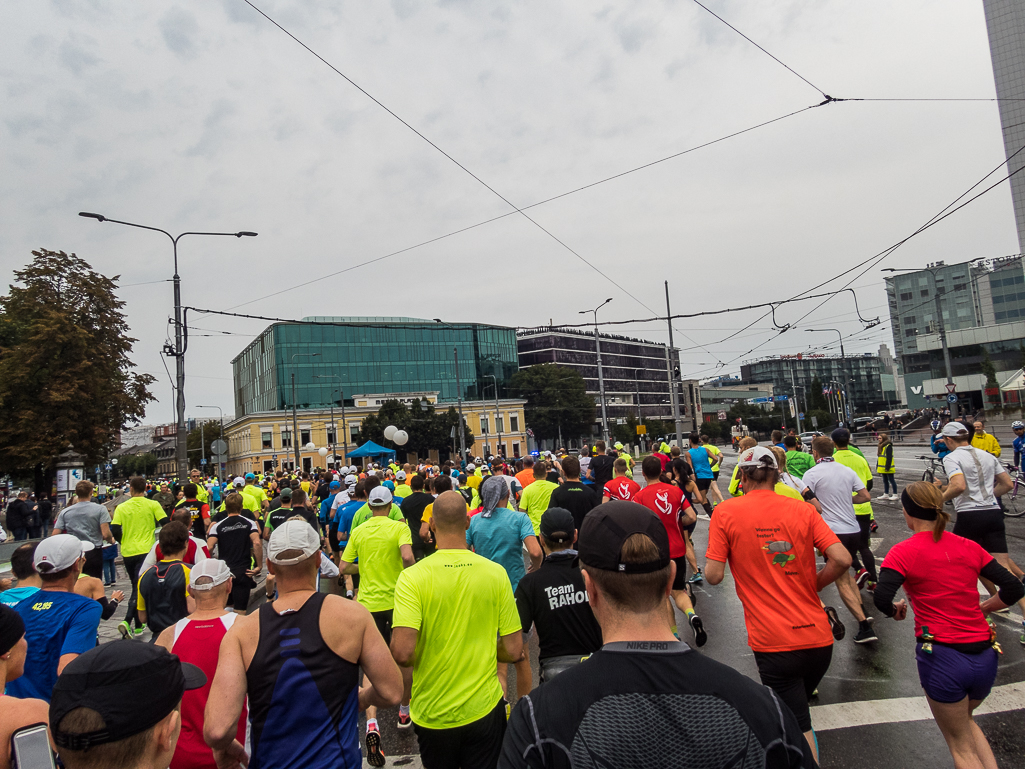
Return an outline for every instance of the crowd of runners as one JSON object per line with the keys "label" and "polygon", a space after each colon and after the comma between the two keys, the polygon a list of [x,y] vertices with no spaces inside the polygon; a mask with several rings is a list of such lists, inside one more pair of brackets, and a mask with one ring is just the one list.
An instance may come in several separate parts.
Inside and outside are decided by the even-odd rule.
{"label": "crowd of runners", "polygon": [[[348,767],[385,765],[378,715],[398,704],[397,728],[414,730],[424,767],[583,767],[655,765],[741,766],[814,767],[819,754],[809,703],[848,629],[839,611],[821,601],[819,592],[834,582],[859,644],[879,643],[867,606],[900,621],[913,609],[919,679],[957,767],[996,767],[995,758],[971,715],[992,688],[999,646],[990,614],[1025,600],[1022,572],[1008,554],[999,499],[1012,485],[986,430],[953,421],[937,427],[932,449],[942,455],[946,481],[912,483],[897,494],[892,444],[880,433],[874,470],[843,427],[803,448],[797,436],[774,433],[768,447],[743,437],[725,496],[717,483],[724,454],[696,433],[683,448],[663,443],[642,460],[605,443],[523,459],[479,458],[463,463],[381,464],[319,472],[236,477],[228,485],[194,472],[186,482],[161,485],[134,477],[113,512],[95,501],[91,482],[78,483],[76,503],[58,512],[50,537],[20,545],[10,560],[15,581],[0,593],[0,769],[49,740],[66,767]],[[693,650],[714,642],[697,612],[695,584],[721,584],[729,568],[762,685]],[[873,482],[881,478],[883,500],[899,500],[912,536],[894,545],[879,565],[871,549]],[[114,585],[117,552],[131,585],[120,641],[97,645],[97,630],[127,599]],[[696,553],[692,534],[701,518],[708,526],[707,550]],[[535,675],[527,649],[529,633],[536,633],[540,668]],[[1025,449],[1025,425],[1014,423],[1016,463]],[[958,517],[949,533],[947,501]],[[990,592],[980,605],[977,580]]]}

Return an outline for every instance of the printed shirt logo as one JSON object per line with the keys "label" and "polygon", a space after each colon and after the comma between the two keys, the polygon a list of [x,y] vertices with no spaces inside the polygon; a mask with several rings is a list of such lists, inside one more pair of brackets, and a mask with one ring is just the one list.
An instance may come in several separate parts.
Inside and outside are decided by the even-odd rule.
{"label": "printed shirt logo", "polygon": [[664,515],[668,515],[672,514],[672,506],[669,500],[669,492],[657,492],[655,495],[655,505],[660,513]]}
{"label": "printed shirt logo", "polygon": [[784,568],[788,563],[797,557],[793,554],[786,553],[793,548],[792,544],[783,540],[777,540],[766,544],[761,548],[771,554],[775,554],[772,560],[772,564],[780,566],[780,568]]}
{"label": "printed shirt logo", "polygon": [[618,491],[618,496],[623,500],[631,500],[631,493],[629,488],[626,483],[620,483]]}

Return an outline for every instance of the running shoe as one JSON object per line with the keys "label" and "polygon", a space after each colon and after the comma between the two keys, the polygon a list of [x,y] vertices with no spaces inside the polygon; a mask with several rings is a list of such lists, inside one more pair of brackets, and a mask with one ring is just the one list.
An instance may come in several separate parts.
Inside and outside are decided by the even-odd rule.
{"label": "running shoe", "polygon": [[409,729],[412,725],[411,717],[408,713],[404,714],[400,711],[398,715],[398,729]]}
{"label": "running shoe", "polygon": [[877,641],[878,639],[870,622],[871,618],[867,618],[864,624],[863,623],[854,639],[854,643],[862,644]]}
{"label": "running shoe", "polygon": [[131,627],[127,621],[123,621],[118,624],[117,628],[121,635],[123,640],[132,640],[133,637]]}
{"label": "running shoe", "polygon": [[874,533],[878,531],[878,525],[874,519],[871,523],[870,528],[870,532]]}
{"label": "running shoe", "polygon": [[365,739],[366,751],[366,759],[369,765],[375,767],[384,767],[386,760],[381,748],[381,738],[378,730],[375,728],[367,731]]}
{"label": "running shoe", "polygon": [[897,494],[893,494],[889,496],[890,501],[896,501],[900,499],[900,498]]}
{"label": "running shoe", "polygon": [[866,569],[862,568],[857,573],[855,579],[857,585],[859,589],[863,588],[865,584],[869,579],[869,575]]}
{"label": "running shoe", "polygon": [[695,584],[703,582],[703,574],[699,568],[692,576],[688,581],[691,584]]}
{"label": "running shoe", "polygon": [[868,591],[873,592],[875,591],[877,584],[877,582],[873,581],[869,581],[867,585],[867,587]]}
{"label": "running shoe", "polygon": [[694,634],[695,644],[698,647],[702,647],[707,641],[707,634],[703,627],[703,623],[698,615],[692,614],[688,619]]}
{"label": "running shoe", "polygon": [[844,639],[846,632],[846,628],[840,620],[835,608],[827,605],[824,609],[827,616],[834,639],[838,641]]}
{"label": "running shoe", "polygon": [[138,627],[136,627],[134,633],[135,637],[137,638],[142,636],[144,632],[144,628]]}

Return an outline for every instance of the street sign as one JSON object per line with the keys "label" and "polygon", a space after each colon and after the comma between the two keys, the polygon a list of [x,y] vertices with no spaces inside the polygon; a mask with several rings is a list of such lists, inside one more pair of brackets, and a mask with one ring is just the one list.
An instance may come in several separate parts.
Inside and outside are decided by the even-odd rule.
{"label": "street sign", "polygon": [[811,418],[811,420],[813,428],[817,428],[818,424],[817,417],[813,415]]}
{"label": "street sign", "polygon": [[226,454],[228,450],[228,445],[224,440],[218,439],[211,443],[211,452],[214,454]]}
{"label": "street sign", "polygon": [[200,466],[205,466],[207,463],[207,459],[205,458],[201,458],[200,464],[202,465]]}
{"label": "street sign", "polygon": [[953,394],[956,390],[956,384],[954,383],[946,383],[945,386],[948,393],[949,394]]}
{"label": "street sign", "polygon": [[211,457],[211,461],[215,464],[223,464],[227,462],[227,454],[217,454]]}
{"label": "street sign", "polygon": [[781,396],[775,396],[774,400],[777,402],[784,402],[789,400],[790,396],[783,395]]}
{"label": "street sign", "polygon": [[645,435],[647,432],[647,427],[644,425],[636,425],[636,435]]}
{"label": "street sign", "polygon": [[717,415],[718,420],[721,421],[725,421],[727,418],[727,413],[724,411],[719,411]]}
{"label": "street sign", "polygon": [[957,394],[951,391],[946,397],[947,402],[952,404],[957,402],[958,398]]}
{"label": "street sign", "polygon": [[768,397],[759,397],[757,398],[753,398],[746,400],[750,404],[754,404],[767,403],[772,402],[772,398]]}
{"label": "street sign", "polygon": [[116,458],[111,459],[111,465],[115,465],[118,463],[118,459]]}
{"label": "street sign", "polygon": [[109,471],[112,470],[113,466],[113,465],[109,463],[105,465],[105,470]]}
{"label": "street sign", "polygon": [[800,419],[804,419],[805,418],[805,414],[803,412],[799,412],[798,416]]}

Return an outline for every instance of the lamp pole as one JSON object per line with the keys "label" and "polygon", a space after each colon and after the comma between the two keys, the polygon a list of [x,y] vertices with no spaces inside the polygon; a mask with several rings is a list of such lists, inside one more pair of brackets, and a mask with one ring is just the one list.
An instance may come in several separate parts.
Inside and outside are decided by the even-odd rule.
{"label": "lamp pole", "polygon": [[174,267],[173,283],[174,301],[175,344],[173,352],[165,351],[165,355],[174,356],[176,363],[176,415],[177,419],[176,434],[176,461],[178,477],[183,478],[188,476],[185,411],[185,372],[181,296],[177,254],[177,242],[186,235],[255,237],[258,233],[249,231],[227,232],[208,232],[190,231],[174,236],[162,229],[130,222],[110,219],[100,214],[80,211],[79,216],[94,219],[100,222],[108,222],[162,233],[170,239],[173,247]]}
{"label": "lamp pole", "polygon": [[844,418],[848,429],[852,422],[853,411],[855,410],[853,401],[848,374],[846,370],[845,353],[843,343],[843,336],[839,329],[805,329],[809,332],[834,332],[838,334],[841,357],[841,369],[843,377],[844,403]]}
{"label": "lamp pole", "polygon": [[[216,409],[219,411],[220,429],[220,433],[219,440],[225,440],[224,435],[223,412],[222,408],[218,406],[212,406],[198,405],[194,408],[205,409]],[[219,463],[219,468],[218,479],[222,481],[224,480],[224,463]]]}
{"label": "lamp pole", "polygon": [[613,300],[609,298],[592,310],[579,311],[578,314],[586,314],[593,313],[595,326],[594,332],[599,389],[599,394],[601,405],[602,429],[603,439],[608,445],[609,437],[606,403],[603,375],[601,352],[597,320],[597,311]]}
{"label": "lamp pole", "polygon": [[293,426],[292,439],[294,458],[294,471],[299,473],[301,462],[297,422],[296,401],[295,375],[294,366],[296,358],[301,357],[316,357],[320,355],[319,353],[296,353],[291,356],[291,383],[292,405],[292,422]]}
{"label": "lamp pole", "polygon": [[[339,387],[332,392],[338,392],[341,409],[341,416],[343,423],[343,454],[347,462],[347,435],[348,427],[346,421],[344,399],[344,392],[341,383],[341,377],[338,375],[314,375],[314,378],[332,378],[339,381]],[[332,453],[332,460],[335,461],[335,445],[337,441],[338,434],[337,427],[334,422],[333,409],[333,400],[331,406],[331,420],[335,433],[335,439],[332,443],[331,449]]]}

